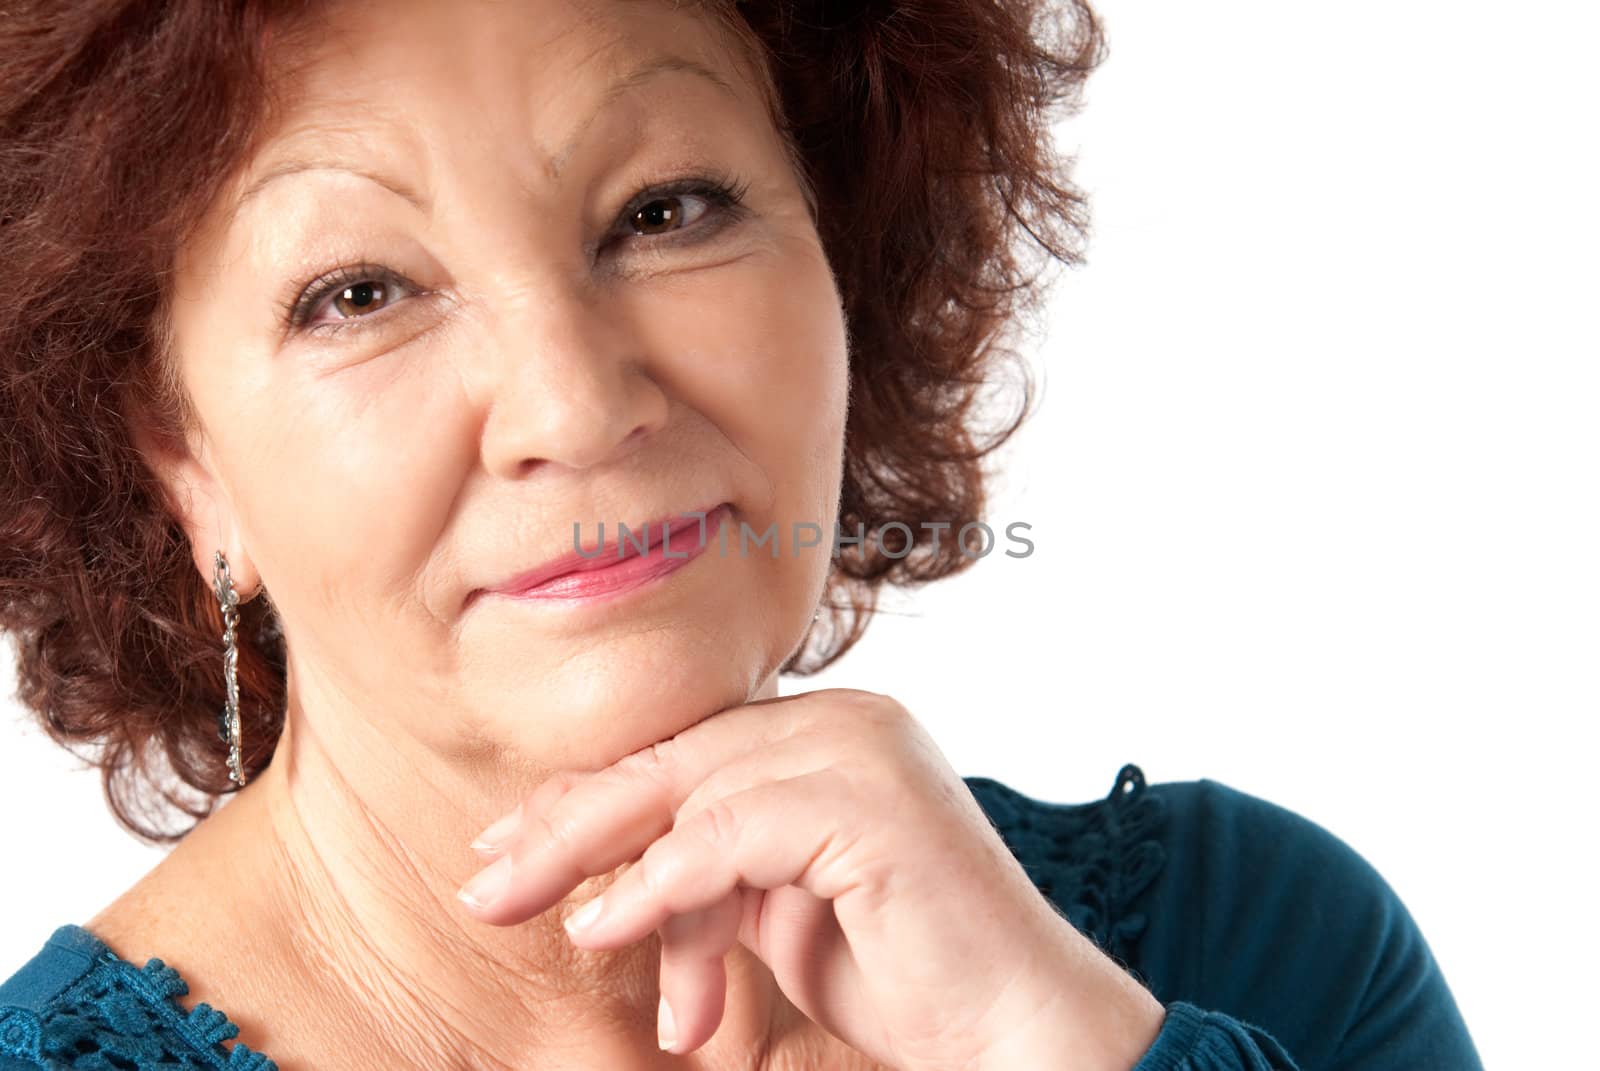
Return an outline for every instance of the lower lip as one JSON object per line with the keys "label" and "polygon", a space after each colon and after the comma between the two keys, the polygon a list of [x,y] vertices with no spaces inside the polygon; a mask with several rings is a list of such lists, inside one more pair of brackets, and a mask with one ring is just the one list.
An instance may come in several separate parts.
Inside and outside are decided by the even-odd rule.
{"label": "lower lip", "polygon": [[609,566],[564,574],[534,587],[516,592],[494,593],[506,598],[549,603],[592,603],[610,600],[644,587],[674,573],[700,556],[717,536],[722,522],[729,512],[729,506],[724,503],[704,516],[705,541],[699,539],[701,527],[697,521],[674,533],[663,543],[658,527],[649,532],[649,552],[633,554]]}

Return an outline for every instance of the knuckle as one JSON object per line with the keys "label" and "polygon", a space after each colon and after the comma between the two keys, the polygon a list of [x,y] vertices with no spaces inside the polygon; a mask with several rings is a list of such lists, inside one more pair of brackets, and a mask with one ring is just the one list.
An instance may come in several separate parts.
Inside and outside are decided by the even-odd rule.
{"label": "knuckle", "polygon": [[734,839],[738,828],[738,817],[733,806],[725,799],[719,799],[706,806],[696,814],[691,824],[693,834],[714,847],[725,847]]}
{"label": "knuckle", "polygon": [[569,848],[576,842],[578,831],[578,816],[567,809],[559,806],[536,815],[534,842],[543,850],[552,850],[559,852]]}
{"label": "knuckle", "polygon": [[830,699],[838,703],[850,706],[864,706],[869,705],[875,700],[882,697],[877,693],[864,689],[849,687],[833,687],[822,690]]}
{"label": "knuckle", "polygon": [[887,695],[875,694],[868,705],[875,716],[881,721],[887,724],[902,725],[911,718],[909,710],[899,700]]}
{"label": "knuckle", "polygon": [[679,820],[690,821],[708,807],[744,788],[744,774],[738,765],[722,766],[708,774],[684,799],[678,810]]}
{"label": "knuckle", "polygon": [[541,784],[523,798],[524,811],[528,814],[535,814],[554,805],[584,778],[571,770],[558,770],[545,779]]}
{"label": "knuckle", "polygon": [[658,743],[630,754],[598,775],[611,793],[618,794],[626,798],[646,794],[651,794],[670,783],[666,756]]}
{"label": "knuckle", "polygon": [[665,783],[668,779],[676,749],[675,741],[669,738],[654,743],[631,754],[617,767],[624,775],[655,783]]}
{"label": "knuckle", "polygon": [[850,729],[879,744],[904,736],[909,731],[911,718],[905,707],[889,696],[873,695],[868,699],[861,699],[852,704],[850,712]]}
{"label": "knuckle", "polygon": [[682,870],[681,859],[670,839],[664,838],[652,844],[638,860],[636,881],[647,898],[666,904]]}
{"label": "knuckle", "polygon": [[885,723],[896,721],[907,714],[906,709],[894,698],[885,694],[859,689],[836,689],[840,694],[839,698],[848,706],[855,717]]}

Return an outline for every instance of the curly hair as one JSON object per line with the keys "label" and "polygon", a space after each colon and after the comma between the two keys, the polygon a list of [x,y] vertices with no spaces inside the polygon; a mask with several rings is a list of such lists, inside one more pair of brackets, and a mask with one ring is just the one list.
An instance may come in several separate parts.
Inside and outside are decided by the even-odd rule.
{"label": "curly hair", "polygon": [[[275,104],[266,43],[321,6],[312,0],[40,0],[8,4],[0,30],[0,274],[10,288],[0,318],[0,627],[14,640],[19,699],[53,740],[99,768],[108,804],[122,827],[152,844],[177,842],[231,789],[216,717],[225,699],[219,605],[129,427],[134,405],[158,443],[179,442],[193,417],[175,370],[166,305],[175,258],[223,182],[248,160]],[[1088,227],[1085,195],[1068,178],[1073,159],[1052,149],[1051,122],[1081,109],[1081,86],[1106,55],[1102,28],[1083,0],[697,0],[756,59],[768,105],[814,204],[819,235],[841,293],[852,361],[839,529],[874,536],[834,557],[823,613],[782,669],[807,676],[837,659],[861,638],[883,583],[912,587],[962,571],[976,559],[962,541],[927,539],[926,525],[978,522],[985,502],[985,460],[1033,412],[1036,390],[1004,330],[1041,309],[1043,265],[1083,263]],[[285,639],[270,598],[240,606],[238,675],[247,772],[269,763],[286,708]],[[1005,361],[1020,367],[1020,403],[995,429],[981,427],[981,396]]]}

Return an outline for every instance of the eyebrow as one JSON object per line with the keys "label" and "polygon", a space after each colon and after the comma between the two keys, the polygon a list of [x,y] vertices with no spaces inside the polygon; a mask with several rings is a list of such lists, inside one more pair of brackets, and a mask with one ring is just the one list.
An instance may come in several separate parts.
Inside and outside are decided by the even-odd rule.
{"label": "eyebrow", "polygon": [[[586,131],[602,113],[624,95],[656,76],[666,72],[686,72],[703,78],[737,99],[737,91],[725,78],[697,61],[669,55],[656,57],[615,80],[601,95],[595,106],[577,127],[558,152],[549,159],[549,173],[552,178],[559,178],[561,170]],[[395,193],[423,212],[430,211],[429,201],[413,187],[401,179],[334,157],[314,155],[286,160],[270,167],[251,182],[235,202],[232,214],[236,214],[245,204],[271,182],[291,174],[324,170],[342,171],[365,178]]]}

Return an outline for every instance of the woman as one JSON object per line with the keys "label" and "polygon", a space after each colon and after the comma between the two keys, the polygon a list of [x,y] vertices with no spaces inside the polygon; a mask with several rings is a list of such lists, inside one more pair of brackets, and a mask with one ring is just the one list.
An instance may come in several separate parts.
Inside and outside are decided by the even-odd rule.
{"label": "woman", "polygon": [[[0,990],[0,1067],[1069,1068],[1474,1067],[1477,1058],[1445,984],[1405,909],[1359,856],[1310,822],[1213,782],[1150,786],[1128,765],[1103,801],[1066,807],[954,772],[908,710],[887,696],[836,688],[779,698],[778,675],[826,666],[858,640],[880,585],[945,577],[970,564],[987,451],[968,407],[997,355],[996,333],[1037,299],[1022,237],[1072,262],[1083,202],[1045,148],[1052,106],[1072,103],[1102,44],[1086,7],[1052,23],[1032,3],[309,3],[121,2],[23,6],[0,31],[0,224],[11,296],[0,319],[7,446],[0,621],[18,639],[20,696],[60,742],[96,741],[115,813],[135,833],[177,844],[157,868],[84,925],[64,924]],[[139,817],[151,789],[199,822],[176,833]]]}

